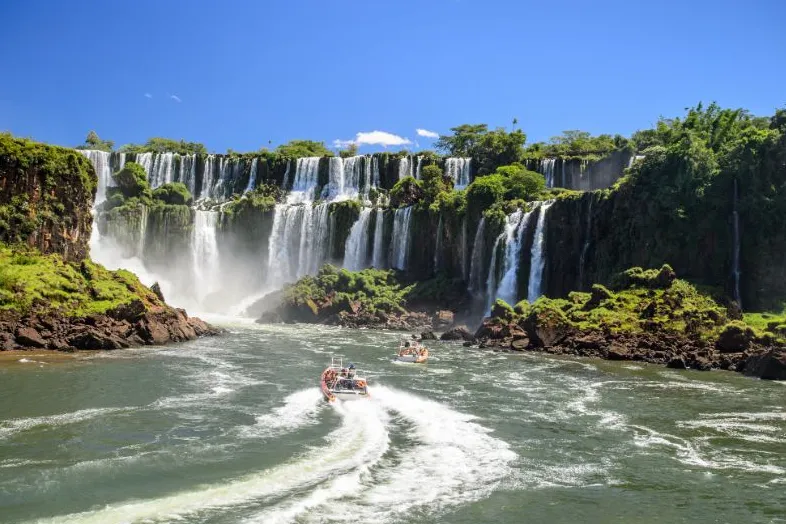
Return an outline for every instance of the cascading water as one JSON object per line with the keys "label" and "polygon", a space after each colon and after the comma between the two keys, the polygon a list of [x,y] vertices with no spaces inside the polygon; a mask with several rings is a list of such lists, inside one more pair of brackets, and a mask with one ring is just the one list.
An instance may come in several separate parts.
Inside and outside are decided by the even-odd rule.
{"label": "cascading water", "polygon": [[152,188],[156,188],[162,185],[173,181],[173,172],[172,168],[174,157],[174,153],[160,153],[154,155],[153,158],[152,168],[148,173],[148,180]]}
{"label": "cascading water", "polygon": [[344,261],[344,267],[352,271],[363,269],[368,266],[368,256],[369,224],[372,208],[363,208],[358,218],[351,228],[346,243]]}
{"label": "cascading water", "polygon": [[307,202],[312,202],[314,198],[314,194],[318,184],[318,177],[319,157],[306,157],[304,158],[298,158],[296,164],[296,171],[291,190],[287,198],[287,202],[291,204]]}
{"label": "cascading water", "polygon": [[111,158],[111,153],[102,151],[92,150],[77,150],[81,153],[91,162],[98,178],[98,186],[95,199],[95,205],[102,203],[106,198],[106,189],[113,185],[112,179]]}
{"label": "cascading water", "polygon": [[506,301],[509,304],[514,305],[518,300],[518,277],[521,247],[523,243],[524,235],[527,229],[530,218],[534,212],[523,213],[518,211],[509,216],[503,234],[506,242],[505,257],[502,269],[503,274],[495,294],[495,299],[499,298]]}
{"label": "cascading water", "polygon": [[556,160],[555,158],[546,158],[541,161],[540,166],[540,171],[544,176],[547,188],[554,188],[554,168]]}
{"label": "cascading water", "polygon": [[289,181],[291,164],[291,160],[287,160],[285,172],[282,185],[282,189],[286,191],[288,189],[288,185]]}
{"label": "cascading water", "polygon": [[373,156],[371,161],[372,179],[372,185],[375,187],[381,187],[381,182],[378,157]]}
{"label": "cascading water", "polygon": [[741,275],[740,266],[740,250],[741,244],[738,205],[739,200],[738,191],[738,183],[736,177],[733,182],[733,234],[733,264],[732,273],[734,284],[734,298],[740,308],[742,308],[740,285],[740,279]]}
{"label": "cascading water", "polygon": [[411,156],[405,156],[400,159],[399,164],[398,176],[399,180],[403,178],[413,176]]}
{"label": "cascading water", "polygon": [[379,270],[385,267],[385,250],[383,244],[384,222],[384,209],[378,208],[375,214],[375,224],[373,245],[372,265]]}
{"label": "cascading water", "polygon": [[469,268],[467,262],[468,253],[467,250],[467,238],[468,234],[467,229],[468,228],[466,216],[462,217],[461,230],[461,248],[460,259],[462,275],[466,283],[469,276]]}
{"label": "cascading water", "polygon": [[471,158],[462,158],[457,157],[453,158],[449,158],[445,160],[445,168],[446,174],[454,180],[454,187],[457,189],[462,189],[469,185],[470,181],[471,162]]}
{"label": "cascading water", "polygon": [[497,278],[497,259],[499,247],[505,235],[504,230],[496,239],[492,249],[492,254],[489,266],[488,275],[486,281],[486,297],[487,301],[486,306],[486,311],[490,311],[491,307],[494,302],[496,296]]}
{"label": "cascading water", "polygon": [[469,277],[469,291],[475,294],[481,290],[481,282],[480,282],[482,271],[484,252],[485,217],[481,217],[474,240],[473,245]]}
{"label": "cascading water", "polygon": [[415,178],[418,180],[422,179],[421,178],[421,171],[423,156],[417,156],[417,160],[415,172]]}
{"label": "cascading water", "polygon": [[394,218],[393,233],[391,245],[391,267],[401,270],[406,270],[407,266],[409,250],[410,230],[410,223],[412,210],[412,206],[395,209]]}
{"label": "cascading water", "polygon": [[255,157],[251,162],[249,180],[246,188],[244,192],[247,193],[253,190],[255,186],[256,182],[257,173],[258,167],[258,158]]}
{"label": "cascading water", "polygon": [[196,292],[200,301],[204,300],[206,296],[217,290],[216,278],[219,274],[219,253],[216,236],[216,228],[220,213],[213,211],[195,210],[191,249],[196,287]]}
{"label": "cascading water", "polygon": [[150,174],[153,163],[153,153],[141,153],[137,154],[135,158],[135,162],[141,166],[145,171],[148,175],[148,181],[150,178]]}
{"label": "cascading water", "polygon": [[539,207],[537,223],[531,253],[530,271],[528,287],[528,301],[532,303],[543,294],[541,292],[543,271],[545,264],[545,227],[547,212],[552,203],[552,201],[542,203]]}
{"label": "cascading water", "polygon": [[205,164],[200,193],[200,198],[212,198],[212,192],[215,167],[214,165],[216,156],[211,154],[206,157]]}

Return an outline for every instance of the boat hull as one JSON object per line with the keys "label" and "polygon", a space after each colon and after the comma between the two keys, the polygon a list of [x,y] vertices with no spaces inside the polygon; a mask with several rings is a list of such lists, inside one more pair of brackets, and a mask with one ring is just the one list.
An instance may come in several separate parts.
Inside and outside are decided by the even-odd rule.
{"label": "boat hull", "polygon": [[426,363],[428,356],[421,356],[405,355],[403,356],[396,356],[396,360],[400,362],[411,363]]}

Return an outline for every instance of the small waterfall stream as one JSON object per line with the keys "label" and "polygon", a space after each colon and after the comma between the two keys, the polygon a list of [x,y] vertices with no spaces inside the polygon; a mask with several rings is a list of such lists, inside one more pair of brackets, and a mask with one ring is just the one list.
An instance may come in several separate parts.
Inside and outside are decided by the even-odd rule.
{"label": "small waterfall stream", "polygon": [[216,227],[218,223],[219,213],[214,211],[195,210],[192,239],[192,257],[197,294],[200,302],[204,300],[206,296],[218,289],[216,281],[219,274],[219,251],[216,236]]}
{"label": "small waterfall stream", "polygon": [[254,157],[251,163],[250,172],[248,183],[246,188],[244,192],[247,193],[251,191],[255,188],[258,166],[258,158]]}
{"label": "small waterfall stream", "polygon": [[390,266],[400,270],[407,270],[407,264],[409,256],[410,225],[412,210],[412,206],[401,208],[395,210],[394,217],[393,232],[391,244],[391,261]]}
{"label": "small waterfall stream", "polygon": [[436,243],[434,255],[434,273],[438,272],[440,268],[442,246],[443,226],[443,218],[441,213],[440,215],[438,225],[436,233]]}
{"label": "small waterfall stream", "polygon": [[484,252],[485,217],[481,217],[475,236],[473,244],[468,285],[468,289],[471,293],[475,294],[481,291],[481,280]]}
{"label": "small waterfall stream", "polygon": [[375,268],[380,269],[385,268],[385,255],[386,251],[383,245],[384,223],[384,212],[382,208],[377,208],[375,215],[375,222],[373,243],[372,264]]}
{"label": "small waterfall stream", "polygon": [[542,295],[541,289],[542,285],[542,276],[545,263],[545,227],[547,212],[552,203],[551,201],[542,203],[539,207],[537,223],[531,251],[531,256],[530,271],[528,287],[528,300],[531,304]]}
{"label": "small waterfall stream", "polygon": [[589,201],[586,221],[585,238],[584,244],[580,255],[579,266],[579,276],[578,289],[584,289],[584,273],[587,254],[590,246],[591,238],[592,214],[593,195],[589,193]]}
{"label": "small waterfall stream", "polygon": [[454,157],[445,159],[445,169],[446,175],[450,176],[454,181],[454,187],[457,189],[462,189],[469,185],[470,181],[471,158],[465,158]]}
{"label": "small waterfall stream", "polygon": [[368,251],[369,229],[369,225],[371,214],[371,208],[363,208],[358,218],[352,226],[346,242],[344,261],[343,265],[346,269],[353,270],[360,270],[368,267],[368,260],[367,255]]}

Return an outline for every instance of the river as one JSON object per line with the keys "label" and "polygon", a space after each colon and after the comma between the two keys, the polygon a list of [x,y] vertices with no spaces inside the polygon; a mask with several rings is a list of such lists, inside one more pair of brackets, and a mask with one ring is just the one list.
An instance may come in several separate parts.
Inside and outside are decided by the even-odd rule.
{"label": "river", "polygon": [[[786,522],[786,388],[784,384],[754,380],[733,373],[678,371],[651,365],[560,358],[538,354],[502,354],[445,343],[431,343],[432,357],[427,365],[396,364],[390,360],[400,333],[305,326],[263,326],[227,320],[228,335],[169,347],[90,354],[63,362],[6,361],[0,367],[0,522],[114,523],[141,522],[217,523],[336,522],[373,523],[563,523]],[[333,353],[354,361],[369,379],[373,399],[329,405],[323,402],[315,382]]]}

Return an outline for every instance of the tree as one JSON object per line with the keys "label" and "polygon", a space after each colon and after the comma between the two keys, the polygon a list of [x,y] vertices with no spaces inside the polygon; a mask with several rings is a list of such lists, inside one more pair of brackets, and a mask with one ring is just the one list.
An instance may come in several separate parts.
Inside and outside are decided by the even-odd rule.
{"label": "tree", "polygon": [[540,192],[544,190],[546,185],[545,180],[542,174],[525,169],[523,165],[517,163],[506,166],[503,166],[497,169],[495,174],[504,177],[504,185],[506,189],[505,200],[514,200],[518,199],[533,200],[537,198]]}
{"label": "tree", "polygon": [[520,130],[515,130],[508,133],[502,127],[489,132],[487,124],[465,124],[451,129],[453,135],[443,135],[436,141],[435,146],[439,151],[455,156],[471,157],[476,168],[476,174],[481,175],[492,173],[499,166],[513,163],[520,160],[524,152],[523,145],[526,140],[526,134]]}
{"label": "tree", "polygon": [[333,153],[325,146],[324,142],[313,141],[309,140],[291,140],[285,144],[279,145],[275,151],[284,156],[293,158],[323,156],[333,156]]}
{"label": "tree", "polygon": [[502,175],[495,174],[476,178],[467,188],[467,203],[470,213],[475,215],[502,201],[506,192],[506,178]]}
{"label": "tree", "polygon": [[207,154],[207,149],[203,144],[194,142],[187,142],[183,140],[177,140],[159,137],[154,137],[147,140],[145,144],[141,145],[135,144],[126,144],[120,148],[120,152],[129,153],[141,153],[145,152],[158,153],[164,153],[169,152],[183,155],[192,154],[198,154],[203,155]]}
{"label": "tree", "polygon": [[177,182],[164,184],[154,190],[152,195],[154,199],[159,200],[170,205],[191,205],[193,201],[193,197],[187,187],[183,183]]}
{"label": "tree", "polygon": [[89,150],[97,150],[107,152],[111,152],[114,147],[114,142],[110,140],[102,140],[95,131],[91,130],[88,134],[83,145],[77,146],[76,149]]}
{"label": "tree", "polygon": [[117,194],[122,194],[125,198],[146,197],[151,197],[152,195],[145,170],[142,166],[134,162],[127,162],[122,169],[113,175],[115,186],[108,188],[108,195]]}
{"label": "tree", "polygon": [[339,156],[343,158],[357,156],[359,147],[356,143],[353,142],[347,145],[346,149],[339,150]]}
{"label": "tree", "polygon": [[423,168],[421,174],[421,183],[427,202],[431,203],[436,201],[440,193],[452,190],[452,180],[445,177],[442,170],[436,165],[428,165]]}

